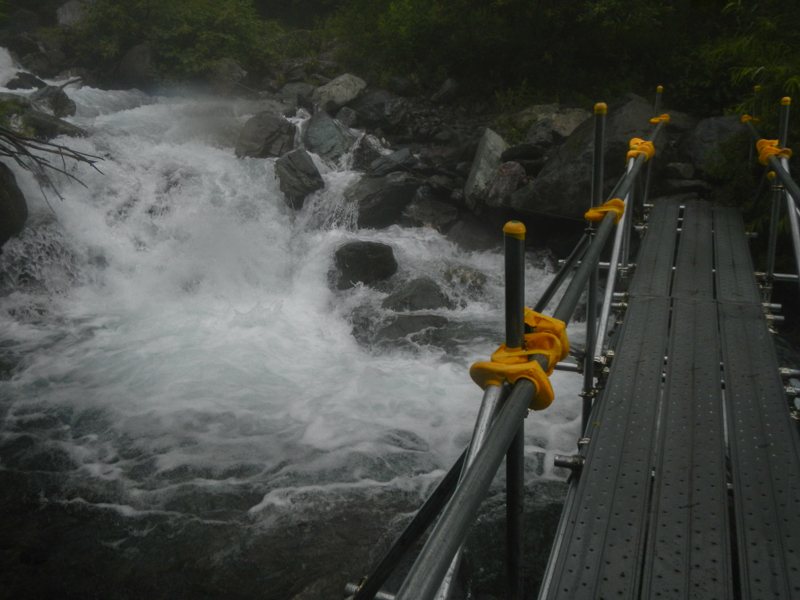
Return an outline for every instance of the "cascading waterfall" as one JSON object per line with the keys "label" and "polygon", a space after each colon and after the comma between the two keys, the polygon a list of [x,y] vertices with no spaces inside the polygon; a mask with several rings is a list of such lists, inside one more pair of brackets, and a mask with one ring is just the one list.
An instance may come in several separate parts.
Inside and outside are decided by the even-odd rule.
{"label": "cascading waterfall", "polygon": [[[68,86],[65,91],[78,105],[78,114],[69,120],[91,132],[88,138],[60,138],[58,142],[103,158],[97,173],[86,165],[66,165],[83,184],[56,177],[63,202],[19,168],[13,167],[32,214],[24,232],[4,246],[0,261],[0,362],[8,368],[8,378],[0,383],[0,470],[48,474],[50,483],[38,496],[48,503],[80,503],[130,520],[142,515],[220,523],[232,518],[277,540],[273,509],[326,507],[339,494],[358,489],[360,502],[378,502],[388,488],[409,491],[420,499],[467,444],[482,393],[467,375],[470,363],[485,359],[503,338],[502,256],[497,252],[463,252],[433,229],[392,227],[384,230],[356,230],[349,225],[342,191],[361,175],[315,158],[327,184],[296,214],[285,204],[270,160],[235,158],[232,148],[244,121],[260,109],[257,101],[180,97],[150,98],[136,91],[106,91]],[[350,315],[360,305],[379,309],[386,292],[363,287],[343,292],[332,292],[327,283],[334,250],[342,243],[358,239],[379,241],[393,246],[402,278],[430,276],[456,301],[457,309],[436,311],[458,326],[446,344],[363,347],[353,337]],[[561,478],[552,471],[552,454],[572,451],[578,435],[580,377],[557,373],[553,378],[558,400],[550,409],[527,419],[527,452],[542,478]],[[544,288],[551,274],[530,260],[526,273],[529,304]],[[452,272],[479,272],[486,281],[476,289],[459,282]],[[215,548],[217,560],[235,560],[233,549]],[[2,58],[0,83],[9,79],[10,61]],[[582,327],[572,326],[573,338],[580,340]]]}

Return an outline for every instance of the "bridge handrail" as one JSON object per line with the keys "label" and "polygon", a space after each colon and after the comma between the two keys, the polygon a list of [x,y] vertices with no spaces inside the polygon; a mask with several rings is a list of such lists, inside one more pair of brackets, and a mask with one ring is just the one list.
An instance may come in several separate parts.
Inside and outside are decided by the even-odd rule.
{"label": "bridge handrail", "polygon": [[[454,574],[462,546],[483,499],[504,456],[516,460],[515,475],[509,474],[507,499],[509,516],[520,507],[524,487],[522,461],[524,454],[523,424],[541,384],[522,377],[511,385],[506,381],[499,386],[493,383],[487,385],[472,440],[464,455],[460,479],[455,483],[459,465],[454,466],[373,573],[358,585],[348,584],[346,594],[353,594],[353,600],[370,600],[376,597],[389,597],[379,590],[390,574],[391,566],[434,519],[446,498],[451,497],[394,600],[429,600],[447,598],[449,591],[448,579]],[[536,306],[538,312],[544,308],[579,260],[579,265],[553,313],[553,318],[566,324],[570,321],[587,285],[590,291],[584,385],[590,388],[594,385],[593,337],[606,333],[597,329],[593,312],[601,253],[617,224],[615,242],[617,260],[627,224],[629,234],[633,211],[623,209],[630,201],[630,192],[643,166],[654,153],[653,143],[669,118],[665,115],[650,122],[655,125],[648,140],[632,139],[626,172],[605,206],[590,210],[598,227],[590,227]],[[506,347],[524,348],[524,228],[509,227],[505,229],[506,259]],[[595,111],[596,136],[592,204],[598,205],[602,188],[605,104],[598,104]],[[521,560],[521,532],[509,528],[509,585],[514,597],[522,598],[520,568]],[[551,358],[544,354],[534,354],[531,358],[545,373],[552,370]],[[584,428],[587,409],[591,409],[591,397],[584,396]],[[613,290],[614,281],[609,280],[607,287]]]}

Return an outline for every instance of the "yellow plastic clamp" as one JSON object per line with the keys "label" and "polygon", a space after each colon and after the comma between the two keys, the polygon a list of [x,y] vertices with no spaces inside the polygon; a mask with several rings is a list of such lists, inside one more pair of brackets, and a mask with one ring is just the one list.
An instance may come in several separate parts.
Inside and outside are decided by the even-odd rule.
{"label": "yellow plastic clamp", "polygon": [[640,155],[645,155],[645,160],[649,160],[655,153],[655,149],[652,142],[643,140],[639,138],[634,138],[630,140],[629,147],[631,148],[627,154],[627,159],[635,158]]}
{"label": "yellow plastic clamp", "polygon": [[757,124],[759,122],[759,118],[753,117],[747,114],[743,114],[741,118],[741,122],[743,123],[752,122],[753,124]]}
{"label": "yellow plastic clamp", "polygon": [[585,213],[585,219],[592,222],[602,221],[606,213],[614,211],[617,214],[615,224],[618,224],[624,213],[625,209],[625,205],[622,199],[615,198],[598,207],[594,207]]}
{"label": "yellow plastic clamp", "polygon": [[656,125],[660,122],[663,121],[665,125],[669,124],[670,120],[670,115],[666,113],[653,118],[649,121],[651,125]]}
{"label": "yellow plastic clamp", "polygon": [[[541,410],[548,407],[553,402],[554,394],[548,377],[552,373],[556,363],[568,356],[569,350],[569,343],[564,322],[535,312],[525,308],[525,322],[534,332],[524,335],[524,348],[508,349],[504,343],[493,353],[490,362],[480,362],[473,365],[470,370],[471,377],[482,389],[489,385],[501,385],[505,380],[512,384],[521,378],[527,378],[536,385],[537,391],[530,408],[534,410]],[[537,362],[529,360],[532,355],[545,355],[549,361],[546,372]]]}
{"label": "yellow plastic clamp", "polygon": [[534,361],[507,365],[503,365],[493,362],[480,362],[473,365],[470,370],[471,377],[483,390],[488,385],[501,385],[506,380],[512,385],[521,378],[529,379],[534,383],[537,391],[533,398],[530,406],[531,410],[542,410],[550,406],[554,398],[554,393],[548,377],[539,364]]}
{"label": "yellow plastic clamp", "polygon": [[787,158],[791,158],[793,152],[788,148],[778,148],[778,140],[761,139],[756,143],[756,147],[759,152],[759,163],[765,166],[769,166],[769,157],[772,156]]}

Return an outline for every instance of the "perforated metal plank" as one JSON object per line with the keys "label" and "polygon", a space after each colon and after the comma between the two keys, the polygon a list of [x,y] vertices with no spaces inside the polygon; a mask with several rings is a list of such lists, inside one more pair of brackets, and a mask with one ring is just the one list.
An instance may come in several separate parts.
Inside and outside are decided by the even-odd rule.
{"label": "perforated metal plank", "polygon": [[719,307],[731,450],[731,464],[742,593],[743,598],[800,599],[800,446],[795,428],[790,418],[773,345],[760,307],[753,304],[722,303]]}
{"label": "perforated metal plank", "polygon": [[736,531],[742,597],[746,599],[777,598],[781,599],[800,598],[800,440],[789,415],[773,341],[766,324],[740,217],[733,209],[715,209],[716,271],[725,381]]}
{"label": "perforated metal plank", "polygon": [[644,538],[646,530],[657,413],[670,310],[670,298],[643,297],[631,299],[625,320],[618,349],[601,402],[588,432],[591,440],[576,492],[576,500],[568,509],[564,540],[553,571],[553,579],[542,597],[547,598],[592,600],[600,598],[637,599],[641,580]]}
{"label": "perforated metal plank", "polygon": [[717,291],[717,297],[720,301],[731,302],[746,302],[756,304],[761,303],[761,296],[756,282],[753,275],[754,271],[750,254],[746,239],[744,225],[739,211],[731,207],[715,207],[714,212],[715,246],[715,260]]}
{"label": "perforated metal plank", "polygon": [[685,205],[683,220],[672,290],[672,296],[678,298],[701,298],[712,299],[714,293],[713,274],[712,217],[711,205],[706,202],[696,201],[688,201]]}
{"label": "perforated metal plank", "polygon": [[679,200],[656,201],[649,218],[647,230],[640,250],[636,260],[637,265],[635,274],[629,290],[630,295],[669,295],[672,273],[680,207]]}
{"label": "perforated metal plank", "polygon": [[661,441],[657,460],[641,599],[682,600],[727,600],[734,597],[731,568],[727,503],[726,448],[724,433],[716,304],[711,300],[679,299],[674,302],[668,358],[662,430],[659,434]]}

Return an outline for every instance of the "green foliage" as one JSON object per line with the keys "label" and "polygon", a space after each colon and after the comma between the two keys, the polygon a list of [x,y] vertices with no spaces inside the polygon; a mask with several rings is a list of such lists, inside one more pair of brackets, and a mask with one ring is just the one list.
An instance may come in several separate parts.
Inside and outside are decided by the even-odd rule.
{"label": "green foliage", "polygon": [[[777,111],[778,101],[783,95],[798,95],[800,91],[800,15],[792,4],[781,0],[734,0],[726,5],[723,10],[725,29],[719,38],[707,44],[704,49],[704,57],[711,65],[726,69],[733,83],[737,85],[745,98],[736,106],[737,111],[762,114],[773,117]],[[744,94],[745,90],[752,90],[754,86],[760,86],[760,92]]]}
{"label": "green foliage", "polygon": [[414,74],[435,87],[444,75],[457,77],[479,94],[518,87],[523,81],[541,97],[559,96],[567,101],[579,96],[606,100],[633,89],[645,94],[659,84],[690,90],[693,82],[687,82],[686,72],[702,81],[704,72],[696,70],[698,40],[714,36],[719,7],[713,2],[694,0],[430,0],[345,0],[327,25],[332,34],[348,44],[344,56],[358,68],[377,78],[388,73],[408,76]]}
{"label": "green foliage", "polygon": [[161,79],[172,79],[200,74],[211,69],[223,58],[231,58],[246,67],[268,59],[271,47],[283,32],[276,23],[260,20],[250,0],[171,0],[167,2],[155,0],[98,0],[87,6],[85,18],[74,30],[71,41],[78,54],[85,58],[106,61],[118,60],[132,47],[145,42],[151,46],[157,58],[156,76]]}

